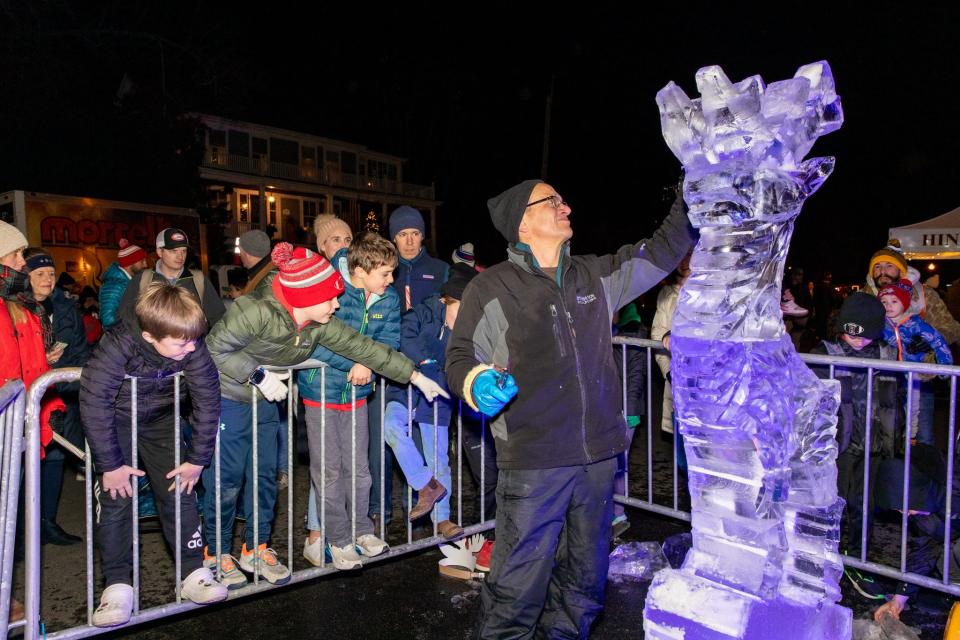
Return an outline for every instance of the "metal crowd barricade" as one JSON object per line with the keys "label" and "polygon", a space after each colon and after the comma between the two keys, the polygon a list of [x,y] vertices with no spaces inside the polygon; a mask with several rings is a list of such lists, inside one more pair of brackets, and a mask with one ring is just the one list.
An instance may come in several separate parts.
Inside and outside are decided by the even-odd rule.
{"label": "metal crowd barricade", "polygon": [[[830,378],[835,378],[835,368],[866,370],[871,382],[868,388],[866,423],[872,424],[872,390],[877,372],[888,372],[905,376],[909,390],[916,375],[930,374],[950,378],[950,401],[948,417],[948,443],[946,481],[945,528],[944,532],[945,548],[942,561],[942,576],[940,580],[906,571],[908,530],[911,442],[911,415],[913,407],[913,395],[908,392],[906,396],[906,427],[904,431],[904,471],[899,568],[867,560],[868,527],[872,517],[868,510],[870,491],[870,440],[872,428],[866,430],[863,490],[860,557],[842,556],[845,565],[960,597],[960,584],[951,583],[949,569],[952,503],[952,494],[956,440],[957,378],[960,374],[960,366],[953,366],[824,355],[798,354],[807,365],[829,367]],[[627,379],[627,348],[644,349],[646,354],[647,448],[647,500],[630,497],[629,481],[623,495],[614,495],[615,502],[685,521],[691,521],[690,513],[679,509],[679,492],[677,454],[677,428],[674,429],[672,462],[673,476],[673,507],[655,503],[653,488],[653,453],[652,368],[653,352],[668,353],[661,342],[647,339],[615,337],[613,343],[624,345],[622,364],[622,381]],[[623,402],[626,411],[626,390],[624,381]]]}
{"label": "metal crowd barricade", "polygon": [[[40,451],[40,400],[50,385],[78,380],[81,374],[80,368],[64,368],[48,372],[37,379],[26,394],[8,384],[0,393],[0,417],[6,427],[3,448],[4,461],[2,488],[5,509],[0,524],[7,536],[0,550],[4,568],[0,610],[5,616],[9,596],[20,460],[14,431],[24,424],[26,511],[25,569],[25,621],[10,627],[25,626],[25,640],[40,638],[40,585],[41,581],[39,531]],[[181,596],[180,511],[180,479],[178,475],[175,496],[176,540],[174,546],[174,602],[141,610],[140,601],[138,492],[134,488],[131,507],[133,522],[132,546],[134,603],[130,626],[201,608]],[[43,633],[45,638],[73,638],[93,636],[116,629],[93,627],[91,623],[99,585],[94,584],[93,473],[89,445],[82,451],[59,438],[57,442],[85,461],[86,583],[87,625]],[[294,557],[294,439],[293,422],[297,407],[296,370],[319,368],[322,389],[327,367],[318,361],[309,361],[295,367],[270,369],[289,372],[287,403],[287,456],[289,479],[287,491],[287,564],[292,567]],[[338,571],[328,564],[292,572],[291,580],[284,585],[274,585],[260,579],[259,554],[254,553],[254,583],[230,592],[230,600],[314,579]],[[412,525],[407,521],[407,543],[392,547],[379,556],[364,559],[364,564],[382,561],[430,547],[445,541],[437,535],[437,525],[434,519],[432,536],[414,540]],[[215,487],[207,487],[216,500],[216,536],[215,545],[217,562],[216,575],[220,577],[220,558],[232,541],[220,540],[221,508],[220,432],[218,429],[213,462]],[[458,416],[456,449],[457,461],[457,523],[462,526],[462,424]],[[357,403],[354,390],[352,401],[352,440],[350,452],[352,463],[351,497],[356,505]],[[175,391],[174,421],[175,463],[179,466],[181,439],[180,401],[181,373],[174,379]],[[478,488],[481,521],[463,529],[465,536],[491,529],[496,523],[484,521],[484,486],[482,480]],[[256,389],[251,387],[252,411],[252,458],[256,469],[259,463]],[[259,539],[258,474],[253,474],[253,514],[247,514],[248,526],[251,518],[255,541]],[[138,467],[137,412],[131,411],[131,466]],[[325,487],[325,482],[318,488],[321,508],[319,514],[322,539],[326,540]],[[321,475],[325,475],[326,417],[321,419]],[[381,522],[380,537],[384,536],[384,480],[381,472],[380,486]],[[434,404],[434,469],[437,474],[437,409]],[[137,380],[131,377],[131,401],[137,404]],[[384,457],[386,431],[381,424],[380,457]],[[408,415],[412,418],[413,387],[408,387]],[[356,509],[350,518],[352,534],[356,539]],[[382,416],[386,396],[381,389],[379,396]],[[485,454],[485,441],[481,439],[481,459]],[[12,412],[6,410],[12,401]]]}
{"label": "metal crowd barricade", "polygon": [[0,457],[0,628],[10,630],[24,625],[22,621],[9,626],[9,607],[11,598],[19,488],[19,480],[21,469],[22,439],[26,393],[22,380],[14,380],[6,383],[0,390]]}

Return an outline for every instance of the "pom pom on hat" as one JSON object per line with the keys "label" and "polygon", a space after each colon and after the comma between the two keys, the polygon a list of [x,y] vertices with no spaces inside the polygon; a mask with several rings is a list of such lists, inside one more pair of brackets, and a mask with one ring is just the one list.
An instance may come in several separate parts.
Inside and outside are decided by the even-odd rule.
{"label": "pom pom on hat", "polygon": [[324,257],[308,249],[301,247],[294,248],[290,243],[280,242],[272,249],[271,258],[280,270],[277,278],[284,297],[291,306],[299,308],[310,307],[339,296],[345,290],[341,275]]}

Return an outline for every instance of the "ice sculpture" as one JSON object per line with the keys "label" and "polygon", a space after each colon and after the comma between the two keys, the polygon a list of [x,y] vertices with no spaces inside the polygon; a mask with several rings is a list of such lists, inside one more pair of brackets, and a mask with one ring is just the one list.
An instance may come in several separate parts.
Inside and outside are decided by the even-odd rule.
{"label": "ice sculpture", "polygon": [[799,358],[782,323],[780,289],[793,223],[805,199],[823,183],[833,169],[833,158],[803,159],[818,137],[841,127],[842,111],[828,63],[820,62],[801,67],[793,78],[766,86],[758,75],[733,84],[717,65],[699,70],[696,79],[701,98],[692,100],[672,82],[657,94],[664,139],[686,169],[683,190],[691,222],[701,233],[690,263],[691,275],[681,290],[671,330],[673,400],[687,452],[692,509],[693,546],[680,569],[659,571],[652,584],[645,605],[645,637],[659,639],[837,639],[850,637],[852,612],[837,605],[842,564],[837,548],[843,503],[836,491],[836,413],[839,402],[839,384],[818,379]]}

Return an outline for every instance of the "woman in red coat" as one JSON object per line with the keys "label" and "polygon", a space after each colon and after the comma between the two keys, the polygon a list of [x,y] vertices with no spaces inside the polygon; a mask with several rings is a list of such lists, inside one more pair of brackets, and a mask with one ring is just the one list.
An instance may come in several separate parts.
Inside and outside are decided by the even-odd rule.
{"label": "woman in red coat", "polygon": [[[14,379],[22,379],[25,386],[29,387],[35,379],[49,369],[49,361],[56,361],[63,351],[55,349],[52,325],[40,304],[34,300],[29,290],[29,277],[22,272],[26,263],[22,254],[27,245],[27,241],[21,232],[10,224],[0,221],[0,333],[0,385]],[[42,401],[41,416],[41,459],[44,455],[43,448],[52,440],[51,415],[57,412],[60,416],[64,410],[63,402],[53,392],[49,392]],[[12,598],[9,618],[11,622],[23,617],[23,606]]]}

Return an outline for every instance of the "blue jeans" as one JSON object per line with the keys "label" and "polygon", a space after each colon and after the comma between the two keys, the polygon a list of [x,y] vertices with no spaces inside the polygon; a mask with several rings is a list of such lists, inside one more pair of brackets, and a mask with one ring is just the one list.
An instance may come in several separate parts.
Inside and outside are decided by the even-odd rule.
{"label": "blue jeans", "polygon": [[[433,514],[433,520],[439,522],[450,518],[450,497],[452,490],[452,481],[448,455],[449,445],[449,433],[448,425],[434,425],[423,422],[418,422],[424,454],[421,455],[414,441],[408,434],[408,421],[407,408],[399,402],[389,402],[386,408],[383,423],[385,438],[401,468],[408,483],[417,490],[422,489],[434,476],[447,490],[446,495],[436,503]],[[436,464],[433,451],[436,438]]]}
{"label": "blue jeans", "polygon": [[[252,404],[221,398],[220,460],[221,494],[220,498],[222,549],[225,554],[230,552],[237,503],[242,495],[244,513],[248,519],[244,534],[244,541],[248,550],[254,549],[253,512]],[[277,455],[279,420],[278,405],[261,399],[257,405],[258,449],[258,544],[267,542],[270,536],[276,498]],[[204,527],[209,553],[213,554],[216,541],[216,527],[215,462],[203,470],[202,479],[206,492],[203,503]],[[248,490],[241,493],[245,482]]]}
{"label": "blue jeans", "polygon": [[381,394],[386,392],[384,380],[379,378],[375,392],[367,397],[369,438],[368,445],[368,459],[372,485],[370,490],[369,511],[370,516],[379,515],[381,510],[380,479],[382,474],[384,487],[382,506],[386,523],[390,522],[392,518],[393,453],[389,447],[384,448],[383,468],[381,470],[380,455],[382,419],[380,405]]}

